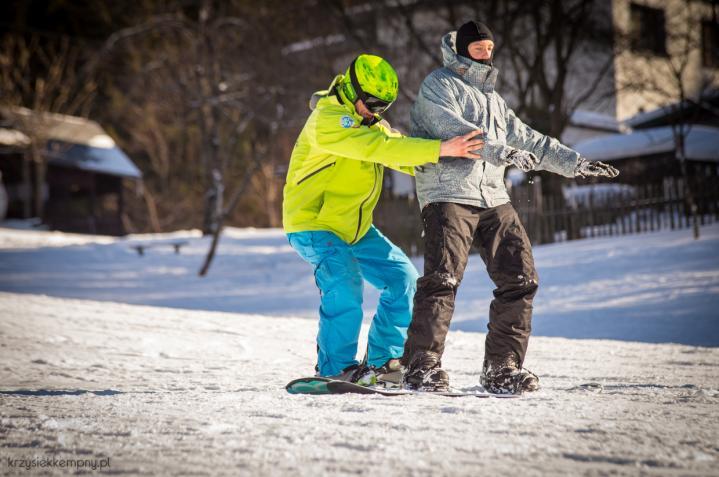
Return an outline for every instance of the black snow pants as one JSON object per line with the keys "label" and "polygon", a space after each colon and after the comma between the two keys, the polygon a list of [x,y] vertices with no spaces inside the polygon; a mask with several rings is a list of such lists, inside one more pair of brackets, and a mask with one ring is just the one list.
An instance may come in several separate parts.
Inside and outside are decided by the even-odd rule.
{"label": "black snow pants", "polygon": [[538,287],[538,279],[531,250],[531,244],[515,210],[510,203],[487,209],[461,204],[437,202],[429,204],[422,210],[425,238],[424,275],[418,279],[412,321],[409,329],[402,362],[406,366],[417,351],[433,351],[442,356],[446,337],[454,309],[457,290],[461,282],[473,241],[477,245],[490,277],[496,286],[489,312],[489,322],[485,345],[485,359],[501,362],[514,356],[519,366],[523,363],[531,330],[532,302]]}

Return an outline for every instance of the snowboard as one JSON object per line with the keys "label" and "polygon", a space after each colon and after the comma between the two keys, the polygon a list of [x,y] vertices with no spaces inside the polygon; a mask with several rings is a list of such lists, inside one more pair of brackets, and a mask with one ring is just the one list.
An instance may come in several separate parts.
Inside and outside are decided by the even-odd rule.
{"label": "snowboard", "polygon": [[358,394],[378,394],[386,396],[406,395],[414,393],[410,390],[398,389],[390,389],[379,387],[367,387],[344,381],[321,377],[306,377],[293,380],[285,386],[287,391],[291,394],[308,394],[313,395],[336,394],[345,394],[349,393]]}
{"label": "snowboard", "polygon": [[466,392],[454,390],[441,392],[416,391],[412,390],[397,388],[386,388],[377,386],[367,387],[344,381],[334,380],[329,378],[319,377],[306,377],[293,380],[286,385],[286,390],[291,394],[306,394],[315,395],[338,394],[373,394],[387,396],[416,395],[435,395],[447,397],[508,398],[516,398],[521,397],[518,395],[511,395],[495,394],[484,392]]}

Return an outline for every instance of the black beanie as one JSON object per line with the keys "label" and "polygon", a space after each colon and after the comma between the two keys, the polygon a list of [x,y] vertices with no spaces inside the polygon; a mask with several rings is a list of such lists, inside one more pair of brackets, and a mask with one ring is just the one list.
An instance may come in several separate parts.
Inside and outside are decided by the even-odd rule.
{"label": "black beanie", "polygon": [[[476,21],[469,21],[461,26],[457,31],[456,38],[456,50],[458,54],[474,61],[479,61],[473,59],[468,52],[468,47],[472,42],[484,40],[489,40],[494,41],[493,35],[490,29],[483,23]],[[489,60],[482,60],[478,62],[487,64],[491,64],[491,56]]]}

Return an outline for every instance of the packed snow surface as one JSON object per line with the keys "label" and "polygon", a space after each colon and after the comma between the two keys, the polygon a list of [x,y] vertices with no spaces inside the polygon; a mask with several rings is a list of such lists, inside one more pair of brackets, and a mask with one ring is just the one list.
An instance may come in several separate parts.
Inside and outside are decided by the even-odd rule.
{"label": "packed snow surface", "polygon": [[[310,320],[188,310],[0,293],[3,315],[1,340],[0,405],[2,458],[28,459],[34,456],[97,459],[111,458],[109,472],[137,474],[250,475],[330,475],[380,471],[382,475],[567,475],[609,473],[632,474],[642,471],[666,475],[715,474],[719,461],[719,399],[719,349],[672,345],[539,337],[532,340],[527,366],[541,376],[543,390],[516,400],[406,396],[300,396],[287,394],[282,387],[292,378],[307,374],[314,364],[313,327]],[[476,387],[484,334],[451,332],[444,363],[457,388]],[[2,461],[2,471],[13,471]]]}
{"label": "packed snow surface", "polygon": [[[0,474],[27,475],[21,463],[47,459],[109,459],[109,467],[96,472],[137,475],[340,475],[366,473],[389,475],[719,475],[719,313],[719,226],[707,226],[698,242],[686,231],[582,241],[534,248],[541,279],[534,331],[525,365],[541,377],[542,391],[512,400],[418,396],[291,396],[282,389],[289,379],[310,374],[314,364],[317,296],[309,266],[296,258],[279,231],[229,230],[208,278],[195,277],[208,242],[193,231],[118,239],[0,228],[0,332]],[[457,389],[476,389],[484,344],[484,328],[492,288],[478,256],[472,256],[459,296],[456,327],[450,332],[443,364]],[[177,256],[169,244],[150,248],[140,257],[132,245],[179,241],[189,242]],[[33,473],[68,474],[66,467],[34,468]],[[368,317],[378,294],[368,289],[366,307]]]}

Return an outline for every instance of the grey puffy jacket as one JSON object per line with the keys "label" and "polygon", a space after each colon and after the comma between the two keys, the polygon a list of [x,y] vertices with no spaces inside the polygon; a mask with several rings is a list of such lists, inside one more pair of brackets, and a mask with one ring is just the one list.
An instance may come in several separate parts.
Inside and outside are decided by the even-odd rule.
{"label": "grey puffy jacket", "polygon": [[548,171],[574,178],[574,171],[580,155],[555,139],[535,131],[520,120],[494,89],[498,70],[457,55],[454,47],[455,31],[445,35],[442,40],[444,67],[434,71],[425,78],[411,112],[411,135],[415,137],[449,139],[478,128],[485,132],[485,145],[479,152],[483,160],[474,161],[465,159],[444,157],[436,164],[429,164],[417,167],[415,172],[418,199],[421,207],[432,202],[454,202],[486,208],[499,206],[510,201],[504,181],[507,154],[515,148],[531,152],[541,161],[535,169]]}

